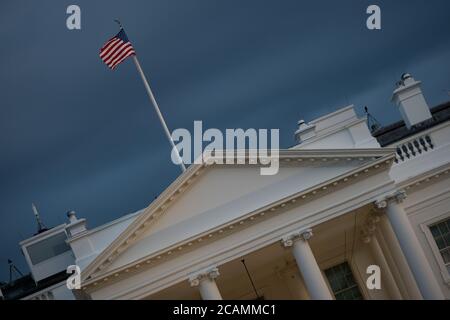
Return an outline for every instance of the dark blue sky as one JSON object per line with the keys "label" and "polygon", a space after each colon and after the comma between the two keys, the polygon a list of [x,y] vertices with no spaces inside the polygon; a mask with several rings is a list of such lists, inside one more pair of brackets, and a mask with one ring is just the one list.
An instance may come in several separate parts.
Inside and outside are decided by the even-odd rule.
{"label": "dark blue sky", "polygon": [[[398,120],[400,116],[390,99],[394,84],[403,72],[409,72],[422,81],[427,100],[431,106],[450,99],[445,90],[450,90],[450,2],[446,0],[421,1],[409,0],[383,1],[347,0],[311,1],[287,0],[215,0],[89,1],[11,0],[0,3],[0,206],[0,280],[8,280],[7,258],[12,258],[23,272],[28,272],[17,243],[34,233],[36,228],[31,209],[31,201],[36,203],[47,226],[52,226],[65,222],[68,209],[73,209],[93,227],[147,206],[180,172],[170,160],[170,148],[132,62],[128,60],[112,73],[98,58],[98,49],[118,30],[113,18],[120,18],[138,54],[170,128],[192,128],[194,120],[203,120],[204,128],[280,128],[281,147],[291,147],[298,118],[309,120],[353,102],[360,112],[366,104],[383,125]],[[366,27],[366,7],[376,3],[382,8],[382,31],[369,31]],[[82,12],[82,31],[69,31],[66,27],[66,7],[78,3]]]}

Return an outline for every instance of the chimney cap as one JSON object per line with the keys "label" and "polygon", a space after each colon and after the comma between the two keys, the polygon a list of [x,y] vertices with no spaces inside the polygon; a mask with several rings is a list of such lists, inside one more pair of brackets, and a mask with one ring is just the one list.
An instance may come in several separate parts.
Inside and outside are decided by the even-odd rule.
{"label": "chimney cap", "polygon": [[418,81],[416,81],[410,73],[403,73],[400,78],[400,80],[396,82],[396,90],[394,91],[394,95],[398,90],[404,89],[406,87],[415,86],[413,85],[418,85],[422,82]]}
{"label": "chimney cap", "polygon": [[76,212],[72,210],[71,210],[67,212],[67,215],[68,217],[73,216],[77,213]]}
{"label": "chimney cap", "polygon": [[70,222],[74,222],[78,220],[76,216],[76,212],[72,210],[71,210],[67,212],[67,217],[68,217]]}
{"label": "chimney cap", "polygon": [[403,80],[403,81],[407,79],[412,78],[411,74],[409,73],[403,73],[401,76],[401,80]]}

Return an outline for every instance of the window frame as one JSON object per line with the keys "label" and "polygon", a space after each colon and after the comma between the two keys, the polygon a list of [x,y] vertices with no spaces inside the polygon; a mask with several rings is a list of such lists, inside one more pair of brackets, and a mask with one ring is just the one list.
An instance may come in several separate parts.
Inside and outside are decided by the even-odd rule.
{"label": "window frame", "polygon": [[424,234],[433,256],[438,267],[442,278],[445,284],[450,287],[450,272],[449,272],[441,254],[430,228],[434,225],[439,224],[439,223],[450,219],[450,211],[449,211],[426,221],[420,224],[420,227]]}
{"label": "window frame", "polygon": [[[69,251],[71,250],[71,248],[69,244],[68,246],[67,239],[68,241],[68,236],[64,229],[60,232],[58,232],[48,236],[44,238],[37,242],[29,244],[26,248],[28,255],[33,266],[36,266],[46,262],[53,259],[54,258],[64,254]],[[57,254],[52,255],[47,258],[44,259],[37,262],[33,262],[33,259],[37,259],[38,258],[34,255],[36,252],[32,250],[37,246],[42,245],[42,243],[51,239],[58,236],[62,236],[64,237],[65,249],[64,251]],[[29,250],[32,249],[31,251]]]}
{"label": "window frame", "polygon": [[355,272],[353,264],[355,263],[349,263],[351,262],[343,257],[338,259],[332,259],[335,260],[331,262],[326,265],[326,267],[321,270],[322,274],[326,281],[327,285],[335,300],[337,300],[336,297],[335,293],[332,288],[329,280],[325,272],[327,270],[335,267],[342,264],[346,263],[348,266],[350,270],[356,285],[361,295],[362,299],[363,300],[367,300],[368,295],[363,286],[361,286],[361,280],[358,272]]}

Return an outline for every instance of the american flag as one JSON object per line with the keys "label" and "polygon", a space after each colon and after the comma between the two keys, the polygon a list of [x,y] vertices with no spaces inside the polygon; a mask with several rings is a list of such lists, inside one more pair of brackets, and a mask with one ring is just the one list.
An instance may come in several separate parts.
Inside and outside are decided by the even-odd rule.
{"label": "american flag", "polygon": [[135,53],[134,49],[127,37],[124,30],[122,28],[118,34],[106,42],[106,43],[100,50],[100,57],[103,61],[109,68],[113,69],[128,57],[136,54]]}

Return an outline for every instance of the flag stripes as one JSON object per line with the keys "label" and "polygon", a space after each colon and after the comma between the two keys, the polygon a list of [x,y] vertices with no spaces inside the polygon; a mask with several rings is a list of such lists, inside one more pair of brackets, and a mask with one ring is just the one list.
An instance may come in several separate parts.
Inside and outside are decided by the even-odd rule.
{"label": "flag stripes", "polygon": [[132,45],[128,39],[123,29],[121,29],[117,35],[106,42],[104,46],[100,50],[99,56],[103,61],[110,69],[114,69],[123,61],[130,56],[135,55],[134,49]]}

